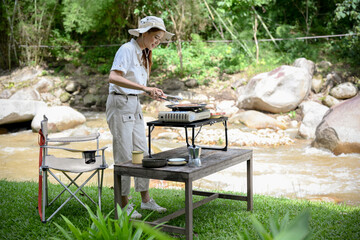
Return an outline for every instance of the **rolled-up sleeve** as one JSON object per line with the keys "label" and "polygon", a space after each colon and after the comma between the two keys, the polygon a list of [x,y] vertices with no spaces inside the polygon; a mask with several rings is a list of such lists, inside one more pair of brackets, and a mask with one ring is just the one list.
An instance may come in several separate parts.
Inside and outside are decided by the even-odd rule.
{"label": "rolled-up sleeve", "polygon": [[115,56],[111,70],[116,70],[121,71],[125,74],[127,73],[130,67],[132,55],[131,54],[131,50],[125,45],[124,45],[120,47]]}

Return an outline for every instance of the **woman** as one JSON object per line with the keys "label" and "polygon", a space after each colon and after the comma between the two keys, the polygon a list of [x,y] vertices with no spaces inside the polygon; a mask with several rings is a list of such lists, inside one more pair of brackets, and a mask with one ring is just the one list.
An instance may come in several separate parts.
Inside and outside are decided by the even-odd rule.
{"label": "woman", "polygon": [[[148,81],[152,63],[152,50],[163,41],[170,40],[174,34],[167,32],[163,20],[159,17],[149,16],[141,19],[138,29],[130,29],[129,34],[139,37],[135,40],[133,39],[120,47],[115,56],[109,77],[109,94],[106,105],[106,112],[108,125],[113,136],[113,148],[114,162],[117,164],[132,160],[132,151],[143,151],[147,153],[147,147],[144,123],[139,98],[139,94],[145,93],[154,99],[158,100],[165,95],[162,90],[158,88],[146,86]],[[149,179],[139,178],[135,178],[135,191],[140,192],[142,200],[141,208],[162,212],[166,212],[165,208],[159,206],[149,195]],[[126,176],[122,176],[121,180],[122,184],[121,201],[121,208],[127,207],[127,213],[133,218],[142,218],[141,214],[134,210],[134,205],[129,203],[128,196],[130,192],[130,177]],[[114,186],[118,185],[114,181]]]}

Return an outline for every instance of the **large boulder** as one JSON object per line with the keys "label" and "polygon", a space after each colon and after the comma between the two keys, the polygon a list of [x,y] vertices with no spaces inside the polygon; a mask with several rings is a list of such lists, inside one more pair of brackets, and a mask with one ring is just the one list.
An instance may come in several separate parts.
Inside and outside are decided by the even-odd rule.
{"label": "large boulder", "polygon": [[270,72],[259,74],[252,78],[243,90],[239,93],[238,104],[239,108],[259,110],[275,113],[284,113],[295,109],[309,93],[311,88],[312,78],[307,69],[284,65]]}
{"label": "large boulder", "polygon": [[250,128],[257,129],[263,129],[267,128],[276,129],[286,129],[286,125],[280,121],[277,120],[263,113],[257,111],[249,110],[250,111],[245,111],[237,114],[233,116],[230,120],[235,123],[242,123],[248,127]]}
{"label": "large boulder", "polygon": [[41,97],[38,91],[34,89],[30,88],[24,88],[19,90],[10,97],[9,99],[14,100],[31,100],[40,101],[41,99]]}
{"label": "large boulder", "polygon": [[296,59],[293,65],[296,67],[302,68],[306,69],[311,76],[312,77],[314,75],[316,66],[315,67],[315,63],[310,60],[308,60],[305,58],[298,58],[300,59]]}
{"label": "large boulder", "polygon": [[41,101],[23,100],[0,99],[0,125],[21,122],[31,121],[37,113],[41,111],[46,108],[46,104],[45,103]]}
{"label": "large boulder", "polygon": [[312,144],[312,146],[320,148],[325,148],[330,150],[337,155],[343,153],[360,153],[360,107],[360,95],[358,95],[351,99],[345,101],[334,106],[327,112],[319,125],[316,130],[316,137]]}
{"label": "large boulder", "polygon": [[298,133],[301,137],[308,139],[314,138],[315,136],[316,127],[320,124],[321,120],[329,108],[323,105],[316,102],[311,101],[307,101],[302,103],[301,103],[299,107],[302,112],[303,117]]}
{"label": "large boulder", "polygon": [[86,118],[83,114],[72,108],[67,106],[57,106],[53,107],[49,107],[37,113],[33,119],[31,125],[33,131],[37,132],[40,128],[40,124],[43,119],[44,114],[48,119],[48,128],[49,132],[58,132],[75,127],[86,122]]}

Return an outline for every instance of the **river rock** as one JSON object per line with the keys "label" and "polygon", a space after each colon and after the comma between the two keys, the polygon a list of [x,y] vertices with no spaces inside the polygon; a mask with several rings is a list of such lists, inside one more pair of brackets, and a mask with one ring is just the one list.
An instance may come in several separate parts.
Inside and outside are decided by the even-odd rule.
{"label": "river rock", "polygon": [[46,77],[43,77],[35,84],[34,89],[36,90],[40,93],[45,93],[50,91],[54,86],[54,82],[50,79]]}
{"label": "river rock", "polygon": [[9,89],[4,89],[6,90],[1,91],[0,95],[0,99],[7,99],[11,97],[12,93]]}
{"label": "river rock", "polygon": [[161,87],[166,91],[172,91],[179,90],[183,89],[185,85],[184,82],[183,82],[178,79],[169,79],[163,82]]}
{"label": "river rock", "polygon": [[235,106],[236,102],[233,100],[223,100],[225,101],[221,101],[216,104],[216,111],[219,112],[226,112],[224,113],[228,116],[231,116],[238,112],[240,110]]}
{"label": "river rock", "polygon": [[34,79],[42,74],[43,69],[39,67],[34,68],[32,67],[23,67],[25,68],[21,68],[14,70],[16,71],[12,71],[10,75],[7,75],[0,78],[1,82],[4,81],[10,81],[16,83],[25,82]]}
{"label": "river rock", "polygon": [[316,64],[316,72],[322,75],[322,76],[326,76],[327,74],[330,70],[332,66],[332,64],[330,62],[326,61],[322,61]]}
{"label": "river rock", "polygon": [[242,91],[240,92],[238,100],[238,107],[240,108],[257,110],[266,111],[274,113],[284,113],[295,109],[309,93],[311,88],[311,82],[312,78],[308,71],[298,67],[283,65],[270,72],[260,74],[253,77]]}
{"label": "river rock", "polygon": [[49,107],[42,110],[44,111],[39,111],[35,116],[32,121],[31,126],[33,131],[37,132],[40,128],[40,124],[43,119],[44,114],[48,119],[48,128],[49,132],[58,132],[75,127],[86,122],[86,118],[83,114],[72,108],[67,106],[57,106],[53,107]]}
{"label": "river rock", "polygon": [[25,100],[16,100],[4,99],[0,99],[0,125],[3,124],[7,124],[19,122],[23,122],[32,120],[37,113],[37,112],[41,111],[46,108],[46,104],[45,103],[41,101]]}
{"label": "river rock", "polygon": [[329,108],[323,105],[316,102],[310,101],[305,102],[301,103],[299,107],[302,112],[303,117],[304,116],[300,126],[298,132],[300,136],[306,139],[311,139],[315,137],[315,133],[316,127],[320,124],[321,120],[326,112],[327,112]]}
{"label": "river rock", "polygon": [[263,129],[267,128],[276,129],[286,129],[286,124],[282,123],[282,122],[275,119],[260,112],[252,110],[248,110],[250,111],[245,111],[237,114],[233,116],[230,120],[235,123],[242,123],[248,127],[250,128],[257,129]]}
{"label": "river rock", "polygon": [[159,139],[176,139],[180,137],[180,136],[177,132],[167,131],[168,132],[163,132],[158,134],[157,137]]}
{"label": "river rock", "polygon": [[83,99],[83,104],[88,107],[92,106],[96,104],[98,100],[98,97],[96,95],[92,94],[86,94]]}
{"label": "river rock", "polygon": [[308,60],[305,58],[300,58],[296,59],[293,65],[296,67],[302,68],[306,69],[311,76],[311,78],[314,74],[315,70],[315,63],[310,60]]}
{"label": "river rock", "polygon": [[334,86],[339,84],[343,82],[343,80],[339,74],[335,72],[332,72],[328,74],[327,73],[326,80],[325,84],[324,84],[327,89],[327,90],[332,88]]}
{"label": "river rock", "polygon": [[312,84],[311,88],[315,93],[319,93],[322,88],[322,79],[314,78],[312,80]]}
{"label": "river rock", "polygon": [[65,89],[68,93],[72,93],[76,91],[78,86],[78,85],[76,81],[68,81],[66,84]]}
{"label": "river rock", "polygon": [[60,96],[60,98],[59,98],[62,103],[64,103],[68,102],[71,98],[71,94],[67,92],[63,92]]}
{"label": "river rock", "polygon": [[203,94],[193,94],[191,98],[192,101],[199,103],[204,103],[208,101],[209,99],[207,95]]}
{"label": "river rock", "polygon": [[38,91],[34,89],[30,88],[23,88],[25,89],[21,89],[13,94],[9,99],[14,100],[29,100],[40,101],[41,99],[41,97]]}
{"label": "river rock", "polygon": [[185,86],[189,88],[193,88],[198,87],[199,84],[198,83],[196,79],[187,79],[185,82]]}
{"label": "river rock", "polygon": [[352,83],[348,82],[340,84],[339,85],[335,87],[330,90],[330,95],[338,99],[346,99],[354,97],[357,93],[357,88]]}
{"label": "river rock", "polygon": [[329,95],[326,95],[322,101],[323,104],[328,107],[331,107],[339,103],[340,101],[337,99]]}
{"label": "river rock", "polygon": [[327,112],[319,125],[316,129],[316,137],[312,144],[313,147],[324,148],[331,150],[336,155],[343,153],[360,153],[360,107],[360,95],[356,96],[356,97],[349,99],[334,106]]}

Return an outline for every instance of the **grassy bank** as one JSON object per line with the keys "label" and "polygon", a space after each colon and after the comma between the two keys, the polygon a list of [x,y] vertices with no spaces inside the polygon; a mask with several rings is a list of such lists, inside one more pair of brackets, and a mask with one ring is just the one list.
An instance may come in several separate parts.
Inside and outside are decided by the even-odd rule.
{"label": "grassy bank", "polygon": [[[269,219],[277,215],[280,220],[288,213],[292,219],[306,209],[310,210],[311,215],[310,224],[313,239],[360,239],[360,207],[354,207],[343,205],[337,205],[332,203],[312,202],[301,200],[293,200],[256,195],[254,195],[254,212],[246,212],[246,202],[218,199],[194,210],[194,230],[198,235],[198,239],[235,239],[238,232],[246,228],[250,233],[252,239],[258,239],[250,220],[250,216],[254,216],[269,229]],[[64,238],[55,225],[55,222],[68,229],[63,219],[58,214],[50,222],[45,224],[41,223],[37,210],[37,182],[11,182],[4,180],[0,180],[0,235],[2,239],[48,239],[53,236]],[[170,213],[184,206],[184,192],[180,190],[151,189],[150,193],[159,204],[167,208]],[[59,212],[67,217],[78,227],[84,230],[90,225],[87,211],[76,200],[72,200]],[[113,190],[109,188],[104,188],[103,197],[103,214],[111,211],[113,207]],[[184,216],[172,220],[169,224],[185,227]],[[94,205],[83,197],[79,197],[94,210]],[[139,194],[134,194],[133,199],[136,204],[140,202]],[[96,196],[96,189],[90,186],[91,195]],[[150,216],[150,220],[157,218],[161,215],[156,213]],[[150,211],[139,210],[145,217]],[[197,201],[203,198],[196,196],[193,201]],[[61,189],[59,185],[52,186],[57,189]]]}

